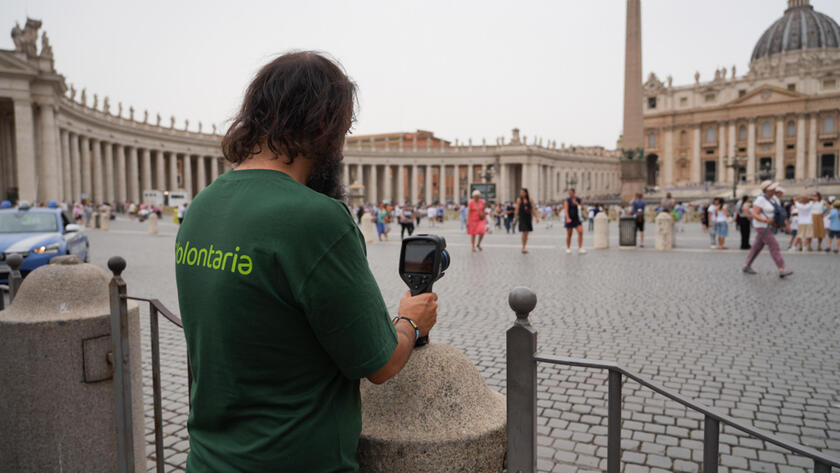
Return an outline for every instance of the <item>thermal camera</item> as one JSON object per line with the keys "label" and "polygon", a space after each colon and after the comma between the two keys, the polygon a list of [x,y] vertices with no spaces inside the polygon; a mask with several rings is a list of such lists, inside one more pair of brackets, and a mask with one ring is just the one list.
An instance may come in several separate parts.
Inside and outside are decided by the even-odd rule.
{"label": "thermal camera", "polygon": [[[432,292],[434,283],[443,276],[450,263],[450,256],[446,248],[445,238],[435,235],[421,234],[405,238],[402,242],[399,267],[399,275],[408,286],[412,296]],[[416,346],[421,346],[428,343],[428,336],[417,339]]]}

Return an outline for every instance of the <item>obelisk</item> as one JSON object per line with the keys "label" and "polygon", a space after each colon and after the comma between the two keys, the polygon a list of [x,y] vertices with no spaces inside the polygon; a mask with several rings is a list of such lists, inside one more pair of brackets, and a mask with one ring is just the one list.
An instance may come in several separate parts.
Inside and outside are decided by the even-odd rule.
{"label": "obelisk", "polygon": [[642,148],[643,144],[642,87],[641,11],[640,0],[627,0],[626,22],[625,60],[624,105],[623,128],[621,147],[624,156],[621,163],[621,198],[626,202],[632,201],[636,193],[643,192],[645,177],[645,169]]}

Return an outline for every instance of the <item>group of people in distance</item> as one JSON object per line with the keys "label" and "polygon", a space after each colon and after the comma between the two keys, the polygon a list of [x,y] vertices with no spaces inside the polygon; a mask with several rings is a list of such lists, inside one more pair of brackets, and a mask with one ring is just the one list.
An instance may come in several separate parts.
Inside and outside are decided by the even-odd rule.
{"label": "group of people in distance", "polygon": [[[747,274],[756,274],[752,264],[760,251],[766,246],[779,271],[781,279],[794,273],[786,268],[776,236],[779,231],[789,233],[791,237],[788,247],[791,251],[802,251],[804,247],[809,251],[832,251],[832,241],[834,254],[840,252],[840,200],[835,199],[830,206],[819,192],[799,195],[790,201],[783,203],[784,190],[777,182],[763,181],[760,186],[761,194],[752,201],[747,197],[743,198],[739,207],[739,216],[748,223],[742,225],[748,232],[750,224],[755,230],[756,236],[742,271]],[[742,248],[744,248],[744,233],[742,229]],[[822,245],[827,236],[827,244],[824,249]],[[816,240],[816,250],[812,245],[812,240]]]}

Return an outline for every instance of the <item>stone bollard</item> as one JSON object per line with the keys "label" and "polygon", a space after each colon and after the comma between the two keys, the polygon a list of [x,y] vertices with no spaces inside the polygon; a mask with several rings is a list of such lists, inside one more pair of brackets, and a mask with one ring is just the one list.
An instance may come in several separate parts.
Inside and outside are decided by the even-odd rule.
{"label": "stone bollard", "polygon": [[154,234],[152,235],[158,234],[158,218],[156,212],[151,212],[148,218],[149,223],[148,226],[148,230],[149,234]]}
{"label": "stone bollard", "polygon": [[376,233],[372,215],[366,211],[362,216],[361,223],[361,231],[366,242],[370,243],[374,241],[374,236]]}
{"label": "stone bollard", "polygon": [[101,220],[100,229],[104,231],[109,231],[110,223],[111,212],[110,209],[105,209],[101,214]]}
{"label": "stone bollard", "polygon": [[[117,444],[113,368],[110,361],[112,351],[109,291],[109,277],[102,269],[90,264],[84,264],[75,256],[58,256],[28,275],[11,306],[0,314],[0,376],[4,382],[0,394],[0,430],[3,440],[0,444],[1,469],[5,472],[117,471]],[[135,303],[129,303],[128,334],[131,348],[132,398],[134,472],[146,472],[140,339],[139,309]]]}
{"label": "stone bollard", "polygon": [[415,472],[458,473],[500,473],[503,469],[506,446],[506,404],[505,397],[489,388],[474,365],[465,354],[447,344],[432,343],[415,349],[405,367],[392,379],[381,385],[375,385],[363,379],[361,386],[363,425],[357,454],[361,473],[411,473]]}
{"label": "stone bollard", "polygon": [[594,219],[594,249],[609,249],[609,220],[605,212],[599,212]]}
{"label": "stone bollard", "polygon": [[674,224],[673,217],[670,213],[662,212],[656,216],[656,233],[655,248],[658,250],[671,250],[674,246],[674,237],[673,233],[674,229]]}

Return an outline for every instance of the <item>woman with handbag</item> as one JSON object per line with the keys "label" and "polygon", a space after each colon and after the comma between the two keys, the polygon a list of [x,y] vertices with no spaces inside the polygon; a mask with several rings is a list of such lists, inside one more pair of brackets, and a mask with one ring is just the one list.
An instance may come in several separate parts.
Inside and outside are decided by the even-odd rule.
{"label": "woman with handbag", "polygon": [[[486,232],[486,219],[485,202],[481,197],[480,191],[476,190],[472,194],[472,198],[468,204],[467,227],[467,231],[470,236],[472,251],[475,252],[476,248],[481,251],[481,244],[483,237]],[[476,245],[476,236],[478,236],[478,241]]]}

